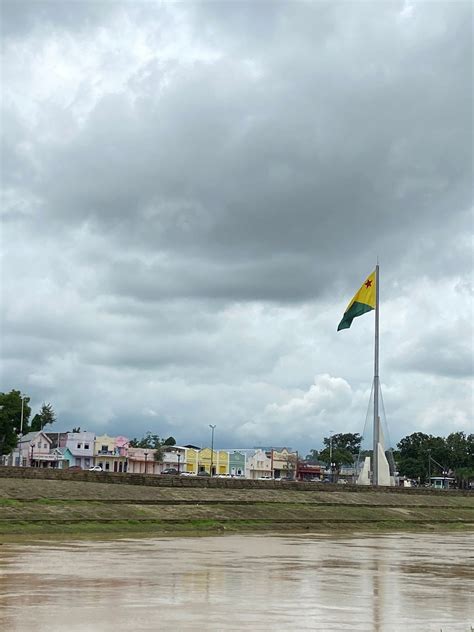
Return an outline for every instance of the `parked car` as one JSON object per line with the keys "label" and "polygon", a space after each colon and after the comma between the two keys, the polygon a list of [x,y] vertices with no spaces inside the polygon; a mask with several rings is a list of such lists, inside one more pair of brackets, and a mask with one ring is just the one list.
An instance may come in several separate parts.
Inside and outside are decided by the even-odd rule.
{"label": "parked car", "polygon": [[179,473],[177,469],[175,468],[165,468],[161,473],[161,474],[166,475],[178,475]]}
{"label": "parked car", "polygon": [[195,473],[193,472],[188,472],[184,471],[186,472],[182,472],[181,471],[180,476],[187,476],[187,477],[191,476],[195,476]]}
{"label": "parked car", "polygon": [[99,465],[94,465],[89,468],[88,471],[101,472],[103,471],[103,468]]}
{"label": "parked car", "polygon": [[67,468],[67,471],[72,472],[76,472],[83,471],[81,467],[74,465],[76,466],[71,466]]}
{"label": "parked car", "polygon": [[198,472],[197,475],[198,476],[210,477],[210,474],[209,473],[205,471],[200,471],[202,472]]}

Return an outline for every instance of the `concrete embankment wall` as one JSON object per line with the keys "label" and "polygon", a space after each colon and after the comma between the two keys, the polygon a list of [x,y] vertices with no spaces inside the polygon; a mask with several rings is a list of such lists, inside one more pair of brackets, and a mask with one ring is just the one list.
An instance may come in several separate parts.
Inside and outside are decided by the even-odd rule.
{"label": "concrete embankment wall", "polygon": [[343,491],[361,493],[373,493],[382,490],[387,493],[408,495],[433,495],[437,496],[441,493],[447,495],[460,495],[471,496],[472,492],[461,490],[437,490],[426,488],[378,487],[330,484],[310,482],[265,480],[254,480],[235,478],[221,478],[132,474],[122,473],[78,471],[33,468],[27,467],[0,467],[0,478],[17,478],[41,480],[49,480],[76,481],[107,484],[200,489],[206,488],[223,489],[259,489],[266,490],[275,489],[313,492],[317,490],[323,490],[327,492],[339,492]]}

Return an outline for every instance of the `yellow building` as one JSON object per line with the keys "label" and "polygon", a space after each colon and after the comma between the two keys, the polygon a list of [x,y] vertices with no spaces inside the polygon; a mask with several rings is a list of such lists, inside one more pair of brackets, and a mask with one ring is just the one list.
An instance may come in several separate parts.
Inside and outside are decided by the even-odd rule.
{"label": "yellow building", "polygon": [[193,474],[197,474],[198,470],[198,458],[199,450],[192,448],[186,448],[186,453],[184,466],[183,471]]}
{"label": "yellow building", "polygon": [[127,472],[127,462],[126,449],[128,445],[128,440],[124,437],[111,437],[105,434],[95,438],[94,445],[94,464],[101,466],[104,471],[117,472]]}
{"label": "yellow building", "polygon": [[211,462],[212,464],[212,475],[229,474],[229,455],[227,451],[215,450],[211,453],[211,448],[205,448],[199,451],[198,455],[197,472],[206,472],[211,473]]}

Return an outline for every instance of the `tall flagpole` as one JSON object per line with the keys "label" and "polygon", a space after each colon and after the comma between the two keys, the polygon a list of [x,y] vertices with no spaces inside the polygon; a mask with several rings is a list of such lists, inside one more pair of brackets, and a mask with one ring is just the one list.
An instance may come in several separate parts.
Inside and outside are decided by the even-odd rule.
{"label": "tall flagpole", "polygon": [[379,265],[377,261],[375,281],[376,287],[375,327],[375,346],[374,369],[374,412],[373,435],[373,472],[372,481],[373,485],[378,485],[378,449],[380,432],[379,423]]}

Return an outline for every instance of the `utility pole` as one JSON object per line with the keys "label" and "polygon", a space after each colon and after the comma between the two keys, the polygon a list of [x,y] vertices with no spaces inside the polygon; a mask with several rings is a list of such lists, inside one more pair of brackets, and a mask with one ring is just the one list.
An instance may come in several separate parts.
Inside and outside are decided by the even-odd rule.
{"label": "utility pole", "polygon": [[428,481],[430,488],[431,486],[431,449],[428,449]]}
{"label": "utility pole", "polygon": [[214,431],[217,425],[213,424],[208,424],[211,429],[211,449],[210,468],[210,474],[211,478],[213,475],[212,471],[213,465],[213,455],[214,435]]}

